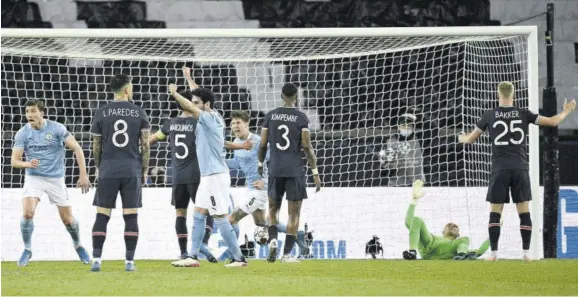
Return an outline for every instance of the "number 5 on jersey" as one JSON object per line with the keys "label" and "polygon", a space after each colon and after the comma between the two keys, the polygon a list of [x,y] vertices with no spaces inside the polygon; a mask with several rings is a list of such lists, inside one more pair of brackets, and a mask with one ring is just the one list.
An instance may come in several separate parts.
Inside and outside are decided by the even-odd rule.
{"label": "number 5 on jersey", "polygon": [[183,139],[183,141],[186,137],[186,135],[184,134],[176,134],[174,138],[175,147],[181,147],[184,149],[184,153],[183,154],[175,153],[175,157],[178,159],[184,159],[188,156],[189,152],[187,145],[182,141],[179,139]]}

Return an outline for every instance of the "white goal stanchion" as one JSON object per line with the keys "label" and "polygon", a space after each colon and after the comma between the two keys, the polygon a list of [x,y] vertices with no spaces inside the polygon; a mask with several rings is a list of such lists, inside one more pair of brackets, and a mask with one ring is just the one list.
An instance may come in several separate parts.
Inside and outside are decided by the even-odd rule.
{"label": "white goal stanchion", "polygon": [[[198,84],[212,89],[218,97],[217,106],[229,124],[230,111],[242,109],[251,113],[251,130],[256,133],[265,113],[281,104],[280,89],[285,82],[294,82],[300,89],[299,106],[310,117],[312,134],[324,187],[318,195],[311,192],[303,208],[302,223],[314,230],[313,254],[318,258],[365,258],[365,243],[375,235],[380,236],[385,258],[399,258],[408,245],[408,233],[403,221],[411,192],[409,186],[413,178],[424,177],[428,188],[416,211],[425,221],[431,232],[439,234],[446,223],[453,221],[461,227],[461,236],[470,236],[474,249],[487,238],[488,208],[485,198],[491,163],[491,147],[486,135],[476,144],[463,146],[456,143],[456,133],[471,131],[484,111],[497,105],[496,88],[499,81],[510,80],[516,87],[516,105],[538,112],[538,56],[536,27],[515,27],[364,28],[302,29],[152,29],[142,30],[120,29],[2,29],[2,255],[5,260],[16,260],[22,247],[19,231],[20,201],[23,172],[8,167],[13,134],[25,123],[24,103],[28,99],[43,99],[48,107],[47,116],[64,124],[79,139],[87,154],[90,171],[95,171],[89,152],[90,137],[88,132],[94,111],[112,99],[107,83],[114,74],[124,73],[133,76],[134,102],[147,110],[154,132],[165,121],[179,112],[167,89],[168,83],[176,83],[185,89],[180,67],[189,65]],[[164,143],[152,147],[151,167],[157,175],[145,189],[138,254],[143,258],[173,258],[178,252],[174,233],[174,215],[170,205],[170,156]],[[37,213],[37,226],[34,237],[35,259],[74,259],[73,251],[61,251],[71,242],[52,209],[44,200]],[[542,259],[542,198],[538,182],[538,129],[531,126],[528,138],[530,171],[533,188],[532,217],[533,221],[532,256]],[[512,205],[505,208],[505,222],[500,241],[500,255],[509,258],[521,257],[519,220]],[[94,212],[91,196],[83,196],[72,190],[85,244],[89,245]],[[397,126],[408,118],[415,120],[415,132],[408,143],[397,134]],[[123,258],[124,244],[120,236],[106,240],[111,257]],[[243,201],[243,174],[233,171],[234,201]],[[66,160],[68,185],[73,188],[78,170],[69,151]],[[254,234],[248,218],[242,225],[242,233]],[[110,223],[120,225],[118,232],[122,230],[121,219]],[[148,229],[158,235],[146,235]],[[116,227],[108,227],[111,235]]]}

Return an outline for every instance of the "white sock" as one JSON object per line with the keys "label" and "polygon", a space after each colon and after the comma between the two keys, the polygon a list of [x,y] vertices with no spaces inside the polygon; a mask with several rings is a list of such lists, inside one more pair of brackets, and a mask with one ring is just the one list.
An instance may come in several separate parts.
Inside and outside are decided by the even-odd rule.
{"label": "white sock", "polygon": [[101,263],[102,262],[101,258],[95,258],[94,257],[93,262],[96,262]]}
{"label": "white sock", "polygon": [[525,256],[529,256],[529,250],[523,250],[523,255]]}
{"label": "white sock", "polygon": [[134,260],[130,260],[129,262],[129,260],[125,260],[125,264],[130,264],[128,263],[133,264],[134,264]]}
{"label": "white sock", "polygon": [[498,257],[498,251],[491,251],[491,255],[496,258]]}

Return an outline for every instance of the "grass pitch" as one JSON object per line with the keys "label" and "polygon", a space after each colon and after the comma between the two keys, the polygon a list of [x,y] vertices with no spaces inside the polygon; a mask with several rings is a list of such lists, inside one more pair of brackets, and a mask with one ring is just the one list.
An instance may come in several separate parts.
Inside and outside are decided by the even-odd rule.
{"label": "grass pitch", "polygon": [[578,260],[544,260],[527,263],[520,261],[500,261],[492,263],[481,261],[409,261],[387,260],[337,260],[330,261],[312,260],[297,264],[268,263],[256,260],[250,262],[249,267],[238,269],[225,268],[222,263],[218,264],[202,263],[200,268],[173,268],[168,261],[136,261],[138,271],[130,273],[124,271],[124,263],[120,261],[104,261],[102,273],[89,273],[89,266],[74,262],[31,262],[28,267],[20,268],[13,262],[2,262],[2,295],[60,295],[106,296],[147,295],[163,296],[174,295],[322,295],[578,295]]}

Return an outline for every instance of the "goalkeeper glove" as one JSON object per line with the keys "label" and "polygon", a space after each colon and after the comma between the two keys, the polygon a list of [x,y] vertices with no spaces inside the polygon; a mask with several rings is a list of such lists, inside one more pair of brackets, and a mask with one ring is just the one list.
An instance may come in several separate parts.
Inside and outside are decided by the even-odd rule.
{"label": "goalkeeper glove", "polygon": [[475,260],[481,256],[482,255],[475,253],[477,252],[469,252],[465,257],[466,260]]}
{"label": "goalkeeper glove", "polygon": [[418,200],[424,196],[425,195],[423,191],[423,181],[419,180],[415,180],[413,184],[412,200],[411,204],[416,204]]}
{"label": "goalkeeper glove", "polygon": [[460,253],[453,257],[453,260],[464,260],[468,259],[468,257],[467,259],[468,255],[464,253]]}

